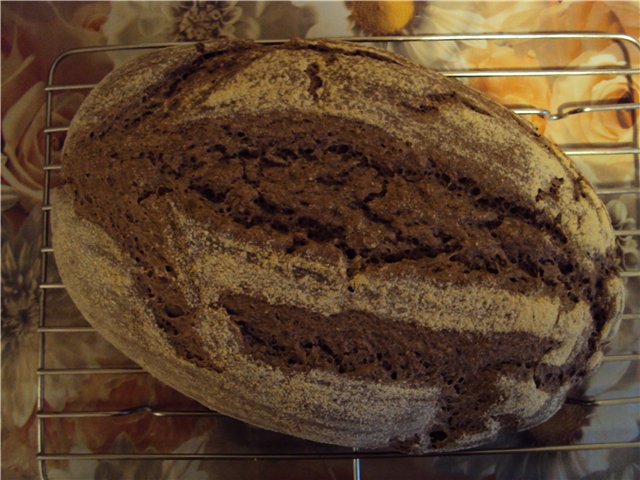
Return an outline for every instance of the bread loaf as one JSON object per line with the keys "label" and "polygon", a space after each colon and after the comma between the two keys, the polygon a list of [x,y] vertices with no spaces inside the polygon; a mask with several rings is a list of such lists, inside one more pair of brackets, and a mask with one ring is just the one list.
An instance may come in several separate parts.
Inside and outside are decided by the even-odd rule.
{"label": "bread loaf", "polygon": [[53,191],[53,242],[58,268],[70,295],[87,320],[109,341],[160,380],[220,412],[264,428],[321,442],[369,448],[390,447],[413,452],[446,451],[473,446],[493,439],[502,430],[522,430],[544,421],[560,407],[568,390],[600,364],[602,345],[616,329],[623,301],[613,232],[604,205],[569,160],[526,122],[469,88],[385,51],[341,42],[296,40],[281,45],[261,46],[250,42],[222,41],[163,49],[137,59],[107,76],[86,99],[69,128],[62,159],[63,185]]}

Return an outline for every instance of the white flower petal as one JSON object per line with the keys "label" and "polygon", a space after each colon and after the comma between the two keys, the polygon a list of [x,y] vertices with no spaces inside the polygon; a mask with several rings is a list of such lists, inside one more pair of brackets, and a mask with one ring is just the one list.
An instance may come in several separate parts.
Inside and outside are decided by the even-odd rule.
{"label": "white flower petal", "polygon": [[622,223],[628,216],[628,212],[627,207],[624,202],[623,202],[618,199],[613,199],[607,203],[606,207],[611,218],[612,224],[615,226],[620,223]]}
{"label": "white flower petal", "polygon": [[[68,462],[67,468],[47,468],[47,473],[50,480],[93,480],[95,477],[95,473],[99,463],[97,460],[87,460],[83,461]],[[92,453],[85,446],[75,445],[69,451],[70,454],[87,454]]]}
{"label": "white flower petal", "polygon": [[[3,182],[0,186],[1,208],[2,212],[7,210],[17,203],[19,197],[17,193],[14,188],[7,184]],[[4,172],[6,167],[5,166],[8,158],[3,152],[1,157],[2,167],[2,172]]]}
{"label": "white flower petal", "polygon": [[[201,461],[192,460],[183,462],[167,461],[162,462],[162,478],[168,480],[208,480],[208,473],[200,469],[202,464]],[[201,435],[190,439],[180,445],[174,452],[179,454],[198,453],[204,452],[204,447],[208,438],[208,435]]]}
{"label": "white flower petal", "polygon": [[6,184],[2,183],[0,187],[1,209],[2,213],[6,211],[15,205],[19,200],[19,196],[13,188]]}
{"label": "white flower petal", "polygon": [[[461,32],[470,33],[480,33],[488,31],[488,25],[486,19],[474,11],[461,9],[455,7],[455,2],[449,7],[444,7],[434,4],[428,4],[425,9],[425,12],[416,18],[413,30],[418,33],[448,34]],[[484,40],[468,40],[460,42],[476,48],[486,48],[488,43]]]}
{"label": "white flower petal", "polygon": [[222,22],[226,24],[235,24],[241,18],[243,11],[241,7],[231,8],[227,9],[222,12]]}
{"label": "white flower petal", "polygon": [[2,173],[2,177],[7,183],[9,185],[20,195],[18,196],[29,198],[35,200],[39,200],[43,194],[39,188],[34,188],[27,185],[20,179],[13,174],[9,169],[5,169]]}
{"label": "white flower petal", "polygon": [[[102,28],[102,32],[106,35],[106,44],[133,44],[157,42],[172,40],[172,36],[176,29],[179,20],[175,16],[175,10],[176,2],[126,1],[111,2],[111,10],[107,19]],[[117,66],[146,51],[114,51],[107,53]]]}
{"label": "white flower petal", "polygon": [[[640,420],[640,407],[637,403],[612,407],[610,406],[596,408],[589,418],[589,424],[582,429],[582,434],[581,443],[593,443],[624,442],[631,441],[640,435],[640,430],[638,426],[638,420]],[[590,471],[596,471],[602,469],[604,466],[590,465]]]}
{"label": "white flower petal", "polygon": [[461,55],[459,46],[454,42],[404,42],[390,45],[393,50],[407,57],[420,64],[434,69],[441,68],[456,68],[463,69],[467,67],[467,63]]}
{"label": "white flower petal", "polygon": [[293,5],[300,7],[312,7],[315,11],[317,22],[311,27],[307,33],[307,38],[344,37],[350,37],[354,35],[351,29],[349,18],[350,12],[344,2],[339,2],[318,1],[314,2],[292,2]]}
{"label": "white flower petal", "polygon": [[6,113],[2,122],[2,132],[5,145],[5,154],[11,159],[15,156],[22,134],[27,130],[28,126],[33,120],[43,103],[44,82],[41,81],[33,85]]}
{"label": "white flower petal", "polygon": [[628,370],[631,364],[627,361],[621,362],[605,362],[600,366],[596,372],[589,376],[587,381],[585,395],[591,397],[600,397],[604,398],[603,395],[615,388]]}

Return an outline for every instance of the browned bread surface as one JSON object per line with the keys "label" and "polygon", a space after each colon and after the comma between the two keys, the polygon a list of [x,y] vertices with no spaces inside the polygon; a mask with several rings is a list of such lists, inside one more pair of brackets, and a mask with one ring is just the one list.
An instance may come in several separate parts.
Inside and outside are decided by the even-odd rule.
{"label": "browned bread surface", "polygon": [[492,439],[502,429],[525,429],[542,421],[560,407],[566,391],[600,363],[602,343],[615,331],[622,303],[622,285],[614,265],[615,243],[607,213],[591,187],[556,148],[510,112],[458,83],[382,51],[339,42],[296,41],[276,46],[224,41],[161,50],[136,60],[109,75],[91,94],[72,123],[63,154],[64,185],[54,191],[53,238],[60,273],[79,309],[106,338],[158,378],[216,410],[262,427],[318,441],[361,447],[395,447],[415,451],[460,449]]}

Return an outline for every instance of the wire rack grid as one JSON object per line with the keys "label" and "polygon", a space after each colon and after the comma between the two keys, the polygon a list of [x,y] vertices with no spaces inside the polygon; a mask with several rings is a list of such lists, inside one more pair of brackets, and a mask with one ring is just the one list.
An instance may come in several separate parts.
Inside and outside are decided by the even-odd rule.
{"label": "wire rack grid", "polygon": [[[52,290],[64,290],[64,284],[49,281],[49,261],[54,249],[50,245],[49,217],[51,209],[50,194],[52,176],[59,173],[61,166],[52,162],[52,135],[65,133],[69,125],[52,125],[52,117],[54,97],[61,92],[88,91],[94,87],[95,83],[56,84],[54,79],[63,61],[77,61],[86,55],[125,50],[151,50],[184,43],[171,43],[88,47],[71,50],[60,54],[51,66],[46,87],[44,184],[42,214],[42,235],[38,334],[39,340],[37,398],[37,458],[41,479],[47,479],[47,461],[59,461],[108,460],[112,461],[145,460],[149,461],[170,460],[265,460],[340,459],[352,462],[353,478],[359,480],[361,476],[361,462],[383,458],[402,457],[407,455],[386,451],[359,451],[355,449],[328,453],[144,453],[138,454],[49,452],[45,443],[46,418],[76,418],[85,419],[126,416],[140,414],[161,417],[214,416],[219,415],[212,411],[174,411],[157,409],[151,406],[133,406],[125,409],[82,411],[50,411],[45,408],[45,378],[66,375],[101,375],[146,374],[141,368],[48,368],[45,364],[46,340],[51,336],[94,332],[89,326],[51,326],[47,324],[47,295]],[[515,106],[511,109],[519,115],[537,115],[553,122],[572,115],[587,115],[594,112],[627,110],[635,120],[640,104],[635,102],[632,90],[632,77],[640,74],[640,69],[631,67],[630,52],[640,53],[640,41],[629,35],[592,32],[559,32],[555,33],[505,33],[341,38],[348,41],[367,43],[408,42],[448,42],[478,40],[495,41],[506,40],[557,41],[562,49],[562,41],[579,40],[597,40],[610,42],[620,48],[626,64],[598,68],[578,66],[554,68],[532,68],[452,70],[440,71],[445,75],[461,78],[484,77],[547,77],[613,75],[625,75],[629,89],[628,102],[607,104],[593,103],[587,100],[582,104],[567,103],[556,112],[535,106]],[[606,145],[591,144],[564,146],[563,151],[569,156],[632,155],[634,168],[632,182],[620,185],[608,185],[597,190],[602,199],[614,195],[631,195],[640,212],[640,149],[638,141],[638,125],[634,122],[632,142]],[[444,454],[449,455],[483,455],[633,448],[640,447],[640,442],[632,441],[509,448],[476,449]],[[610,406],[640,403],[640,395],[620,398],[597,399],[593,398],[570,398],[567,402],[589,406]],[[640,352],[605,355],[604,362],[640,361]],[[640,237],[640,229],[616,230],[617,236]],[[622,322],[640,321],[640,313],[625,313]],[[621,272],[627,278],[640,277],[640,270]],[[263,44],[277,44],[287,40],[259,40]]]}

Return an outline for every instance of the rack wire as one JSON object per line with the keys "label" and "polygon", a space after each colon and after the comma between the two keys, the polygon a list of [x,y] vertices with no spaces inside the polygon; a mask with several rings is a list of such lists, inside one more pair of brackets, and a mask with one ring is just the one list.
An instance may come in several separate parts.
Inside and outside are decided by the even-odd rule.
{"label": "rack wire", "polygon": [[[170,42],[157,44],[123,45],[80,48],[67,51],[57,57],[50,68],[46,88],[44,181],[42,215],[42,237],[38,331],[39,339],[37,382],[37,456],[40,478],[47,480],[47,461],[60,460],[74,461],[95,460],[127,461],[132,460],[304,460],[341,459],[352,462],[353,479],[361,479],[361,461],[409,456],[395,452],[354,450],[335,452],[301,453],[138,453],[124,454],[51,452],[47,450],[45,443],[46,418],[111,418],[135,415],[151,415],[155,417],[220,416],[217,412],[161,410],[148,406],[133,406],[125,409],[84,411],[50,411],[45,409],[45,377],[84,375],[146,375],[145,371],[138,367],[118,368],[49,368],[45,365],[46,341],[49,335],[75,335],[95,331],[92,327],[83,325],[71,326],[47,326],[47,296],[53,290],[64,290],[64,284],[49,281],[49,260],[54,252],[50,244],[49,218],[51,210],[50,195],[52,176],[59,173],[61,166],[52,162],[52,135],[65,133],[69,125],[52,125],[53,102],[56,94],[73,91],[87,91],[95,87],[95,83],[55,84],[55,76],[64,60],[77,61],[85,55],[127,50],[144,51],[185,44],[185,42]],[[607,75],[624,75],[628,81],[630,103],[572,105],[555,112],[534,106],[511,108],[518,115],[537,115],[549,121],[555,121],[571,116],[606,111],[630,111],[635,120],[640,103],[633,103],[632,76],[640,74],[640,69],[632,67],[629,50],[640,53],[640,41],[630,35],[592,32],[559,32],[555,33],[510,33],[365,37],[340,38],[347,41],[367,43],[406,42],[444,42],[478,40],[555,40],[559,42],[567,40],[605,40],[619,46],[626,65],[613,67],[587,68],[578,66],[562,68],[449,70],[441,71],[444,75],[462,78],[487,77],[551,77]],[[613,195],[636,195],[635,202],[640,212],[640,151],[637,122],[634,122],[632,143],[599,146],[581,145],[563,149],[568,156],[633,155],[634,175],[630,184],[596,189],[601,198]],[[423,456],[513,455],[527,453],[636,448],[640,446],[640,441],[629,441],[508,448],[486,448],[439,454],[427,454]],[[640,395],[618,398],[601,399],[587,398],[569,398],[568,403],[597,407],[640,403]],[[640,361],[640,352],[605,355],[604,362]],[[640,237],[640,229],[616,230],[616,236]],[[622,322],[640,321],[640,313],[625,313]],[[623,278],[640,278],[640,270],[622,271]],[[287,40],[258,40],[261,44],[278,44]]]}

